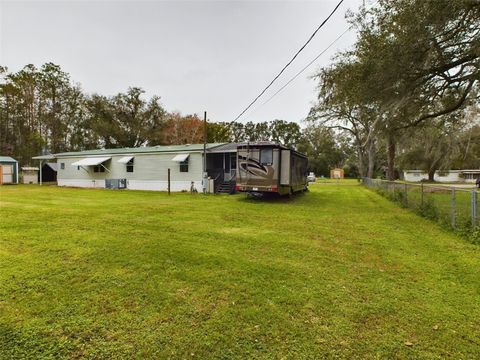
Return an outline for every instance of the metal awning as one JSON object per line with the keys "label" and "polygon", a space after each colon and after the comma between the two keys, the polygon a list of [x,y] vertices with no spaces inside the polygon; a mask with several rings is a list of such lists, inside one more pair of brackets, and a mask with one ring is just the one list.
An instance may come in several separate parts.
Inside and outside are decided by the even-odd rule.
{"label": "metal awning", "polygon": [[180,154],[176,155],[176,156],[172,158],[172,161],[179,162],[183,162],[188,159],[189,155],[190,154]]}
{"label": "metal awning", "polygon": [[132,160],[135,157],[133,156],[125,156],[121,158],[118,160],[118,164],[119,163],[125,164]]}
{"label": "metal awning", "polygon": [[92,157],[90,158],[85,158],[75,162],[70,165],[75,166],[93,166],[101,164],[106,161],[112,158],[110,157]]}

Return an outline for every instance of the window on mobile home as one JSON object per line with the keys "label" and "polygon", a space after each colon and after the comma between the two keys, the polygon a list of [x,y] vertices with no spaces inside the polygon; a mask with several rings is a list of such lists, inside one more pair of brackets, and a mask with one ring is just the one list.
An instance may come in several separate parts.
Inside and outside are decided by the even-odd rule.
{"label": "window on mobile home", "polygon": [[130,172],[130,173],[134,172],[134,158],[133,158],[129,160],[126,165],[126,172]]}
{"label": "window on mobile home", "polygon": [[260,163],[263,165],[272,165],[273,161],[273,149],[271,148],[264,148],[260,149]]}
{"label": "window on mobile home", "polygon": [[180,172],[188,172],[188,158],[184,161],[180,162]]}

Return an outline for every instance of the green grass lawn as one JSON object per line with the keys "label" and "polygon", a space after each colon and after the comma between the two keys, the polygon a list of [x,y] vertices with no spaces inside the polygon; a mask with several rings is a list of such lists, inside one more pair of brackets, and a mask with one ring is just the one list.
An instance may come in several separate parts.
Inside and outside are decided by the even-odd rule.
{"label": "green grass lawn", "polygon": [[337,184],[314,184],[308,193],[292,200],[264,201],[249,200],[242,196],[209,196],[152,192],[95,190],[31,186],[5,186],[0,189],[0,359],[46,358],[137,359],[180,358],[184,359],[309,358],[429,358],[475,359],[480,357],[480,248],[351,181]]}

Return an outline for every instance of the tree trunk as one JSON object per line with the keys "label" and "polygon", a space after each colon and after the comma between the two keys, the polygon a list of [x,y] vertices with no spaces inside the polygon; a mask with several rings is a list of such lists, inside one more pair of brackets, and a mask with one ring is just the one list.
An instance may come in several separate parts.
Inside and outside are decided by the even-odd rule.
{"label": "tree trunk", "polygon": [[368,164],[367,177],[369,178],[373,178],[375,163],[375,142],[373,141],[369,141],[368,148]]}
{"label": "tree trunk", "polygon": [[388,180],[393,181],[395,180],[395,163],[396,149],[396,145],[394,140],[393,135],[389,135],[388,138],[387,148],[388,150],[388,161],[387,178]]}
{"label": "tree trunk", "polygon": [[434,182],[435,181],[434,178],[436,170],[440,167],[438,165],[440,161],[440,159],[438,158],[434,160],[428,168],[428,179],[430,182]]}
{"label": "tree trunk", "polygon": [[358,158],[358,168],[360,177],[364,178],[366,174],[365,173],[364,161],[363,150],[361,146],[359,146],[361,145],[357,146]]}

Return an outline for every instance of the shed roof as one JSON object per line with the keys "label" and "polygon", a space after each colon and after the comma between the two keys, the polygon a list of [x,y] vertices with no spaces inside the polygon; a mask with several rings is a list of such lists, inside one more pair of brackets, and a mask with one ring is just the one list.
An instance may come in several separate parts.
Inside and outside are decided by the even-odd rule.
{"label": "shed roof", "polygon": [[0,156],[0,162],[17,162],[16,160],[11,157],[7,156]]}
{"label": "shed roof", "polygon": [[[186,144],[182,145],[174,145],[145,147],[127,148],[103,149],[88,150],[84,151],[74,152],[67,152],[55,154],[53,155],[57,158],[62,157],[79,156],[102,155],[113,155],[147,153],[170,152],[190,152],[199,151],[203,150],[203,144]],[[209,143],[206,147],[207,149],[211,149],[219,146],[225,143]]]}

